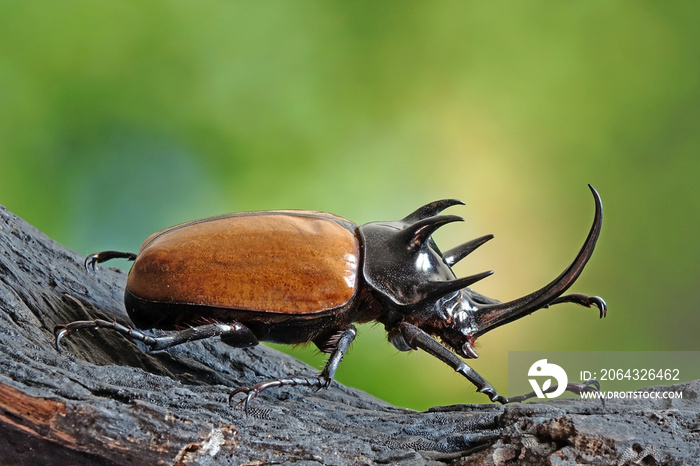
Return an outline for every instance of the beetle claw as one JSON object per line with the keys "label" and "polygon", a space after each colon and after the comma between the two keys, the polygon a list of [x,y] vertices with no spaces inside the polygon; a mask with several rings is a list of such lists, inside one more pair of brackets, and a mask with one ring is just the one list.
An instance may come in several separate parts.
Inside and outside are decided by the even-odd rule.
{"label": "beetle claw", "polygon": [[243,392],[246,396],[235,404],[236,408],[244,407],[247,416],[249,412],[249,404],[265,390],[272,387],[283,385],[282,380],[273,380],[271,381],[261,382],[251,386],[240,387],[232,392],[229,397],[229,404],[236,395]]}
{"label": "beetle claw", "polygon": [[86,271],[91,272],[89,271],[95,272],[96,270],[96,264],[98,260],[98,254],[89,254],[91,255],[87,256],[84,262],[84,266],[86,270]]}
{"label": "beetle claw", "polygon": [[478,392],[483,393],[489,397],[490,401],[494,402],[498,402],[502,404],[507,404],[509,401],[507,397],[500,395],[492,386],[488,385],[478,390]]}
{"label": "beetle claw", "polygon": [[234,396],[240,393],[246,393],[245,397],[236,403],[235,407],[239,408],[243,407],[246,415],[246,417],[249,413],[249,406],[250,402],[258,396],[261,390],[257,390],[254,385],[253,387],[242,387],[233,391],[229,396],[229,404],[230,404]]}
{"label": "beetle claw", "polygon": [[94,272],[96,269],[96,264],[104,262],[113,259],[117,258],[121,258],[126,259],[130,261],[135,261],[137,254],[129,252],[125,252],[109,250],[107,251],[103,251],[98,253],[94,253],[87,256],[84,262],[85,269],[89,272],[91,270]]}
{"label": "beetle claw", "polygon": [[60,345],[60,343],[61,339],[69,333],[68,329],[65,328],[65,325],[59,325],[55,327],[54,332],[55,336],[54,345],[57,351],[60,353],[62,352]]}
{"label": "beetle claw", "polygon": [[[248,410],[249,396],[251,396],[251,392],[248,392],[244,398],[238,401],[235,405],[236,409],[237,408],[245,407],[244,408],[246,415],[248,414]],[[229,395],[229,399],[228,401],[229,405],[230,405],[235,395],[244,391],[241,389],[237,389]],[[256,396],[254,394],[251,399]]]}
{"label": "beetle claw", "polygon": [[605,301],[601,297],[597,296],[592,296],[591,298],[590,296],[591,304],[594,305],[599,308],[600,314],[600,318],[603,318],[607,316],[607,305]]}

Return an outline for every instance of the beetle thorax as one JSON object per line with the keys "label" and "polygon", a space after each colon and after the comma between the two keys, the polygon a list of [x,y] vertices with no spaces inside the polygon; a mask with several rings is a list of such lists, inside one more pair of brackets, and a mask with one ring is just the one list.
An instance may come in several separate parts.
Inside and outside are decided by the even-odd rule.
{"label": "beetle thorax", "polygon": [[412,312],[416,309],[425,307],[425,304],[433,303],[443,297],[445,293],[438,293],[435,285],[448,283],[455,278],[454,272],[444,263],[441,253],[430,237],[418,241],[411,233],[406,225],[400,222],[378,222],[362,225],[359,229],[363,242],[364,257],[363,268],[363,277],[368,286],[375,291],[379,298],[387,306],[398,310],[403,313]]}
{"label": "beetle thorax", "polygon": [[[491,273],[457,279],[450,266],[466,254],[461,251],[450,251],[444,256],[430,236],[436,229],[445,224],[463,219],[455,216],[440,216],[435,214],[454,202],[438,201],[442,204],[425,206],[402,220],[394,222],[374,222],[360,226],[359,230],[363,244],[363,279],[385,309],[385,319],[378,319],[390,327],[394,326],[397,320],[410,323],[439,338],[456,352],[465,357],[477,357],[472,349],[474,324],[472,313],[477,306],[465,290],[467,286]],[[390,338],[399,349],[405,349],[405,342]]]}

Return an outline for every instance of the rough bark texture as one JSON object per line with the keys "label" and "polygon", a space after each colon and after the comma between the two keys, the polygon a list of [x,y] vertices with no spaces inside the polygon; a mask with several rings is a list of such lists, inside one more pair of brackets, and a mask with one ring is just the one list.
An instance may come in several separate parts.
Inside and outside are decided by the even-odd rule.
{"label": "rough bark texture", "polygon": [[700,455],[700,381],[681,384],[684,400],[599,403],[574,399],[517,405],[458,405],[417,412],[391,406],[365,393],[334,383],[330,389],[317,392],[301,388],[271,390],[255,402],[248,415],[228,402],[229,393],[236,387],[270,378],[295,374],[312,374],[314,370],[294,359],[263,346],[242,350],[228,347],[217,340],[189,343],[159,354],[149,354],[117,333],[106,330],[82,332],[64,339],[62,354],[53,348],[53,327],[59,323],[96,318],[129,323],[122,302],[125,273],[102,267],[94,275],[84,272],[83,258],[57,244],[20,219],[0,207],[0,464],[268,464],[273,463],[344,464],[696,464]]}

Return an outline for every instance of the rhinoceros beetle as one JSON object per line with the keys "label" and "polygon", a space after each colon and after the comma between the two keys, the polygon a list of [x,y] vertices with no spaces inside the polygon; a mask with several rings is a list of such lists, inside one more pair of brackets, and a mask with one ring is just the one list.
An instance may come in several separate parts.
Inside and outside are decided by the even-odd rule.
{"label": "rhinoceros beetle", "polygon": [[[320,375],[313,377],[291,376],[236,389],[230,397],[243,392],[245,405],[266,389],[285,386],[329,387],[337,368],[357,333],[353,323],[380,322],[386,327],[389,341],[400,351],[422,349],[453,368],[495,402],[505,403],[527,399],[533,394],[506,398],[460,358],[478,358],[473,342],[484,333],[550,305],[568,302],[599,309],[601,319],[608,311],[602,298],[577,294],[562,295],[579,276],[593,252],[602,224],[602,202],[596,190],[589,185],[595,201],[594,221],[581,250],[569,267],[548,285],[519,299],[503,303],[475,292],[468,286],[490,275],[491,271],[457,279],[451,267],[494,236],[488,234],[441,253],[431,236],[439,227],[464,219],[453,215],[439,215],[444,209],[464,202],[454,199],[439,200],[423,206],[401,220],[374,222],[359,226],[343,218],[323,212],[294,210],[237,213],[188,222],[155,233],[145,240],[138,254],[106,250],[86,257],[85,267],[94,271],[95,265],[117,257],[133,260],[125,291],[125,307],[136,328],[104,320],[77,321],[55,327],[55,348],[66,335],[85,328],[110,328],[156,352],[186,342],[218,336],[231,347],[250,347],[264,341],[286,344],[313,343],[330,357]],[[567,389],[574,392],[591,389],[592,384],[569,384]],[[158,337],[137,329],[159,329]]]}

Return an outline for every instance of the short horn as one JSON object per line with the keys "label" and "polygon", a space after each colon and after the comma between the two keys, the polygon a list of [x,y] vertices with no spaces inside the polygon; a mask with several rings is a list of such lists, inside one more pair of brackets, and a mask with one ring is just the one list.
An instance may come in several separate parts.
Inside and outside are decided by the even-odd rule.
{"label": "short horn", "polygon": [[404,218],[402,221],[406,223],[413,223],[430,217],[434,217],[447,208],[454,205],[464,205],[463,201],[456,199],[445,199],[432,202],[421,207]]}
{"label": "short horn", "polygon": [[434,281],[429,283],[429,290],[426,299],[433,299],[441,297],[453,292],[463,289],[493,274],[493,271],[487,271],[481,273],[465,277],[447,281]]}
{"label": "short horn", "polygon": [[443,257],[446,264],[451,267],[485,243],[495,237],[491,234],[489,234],[475,239],[444,252]]}
{"label": "short horn", "polygon": [[463,221],[464,219],[458,216],[448,215],[430,217],[419,221],[418,221],[408,226],[398,234],[402,237],[402,242],[407,245],[409,249],[416,249],[428,239],[437,229],[446,224],[458,221]]}
{"label": "short horn", "polygon": [[500,304],[487,305],[478,310],[475,317],[476,323],[476,331],[472,336],[477,337],[492,329],[520,318],[550,304],[570,287],[580,275],[582,271],[592,254],[601,230],[603,210],[600,196],[592,186],[588,185],[594,197],[595,203],[595,211],[593,224],[583,245],[577,256],[568,268],[554,280],[539,290],[515,300]]}

